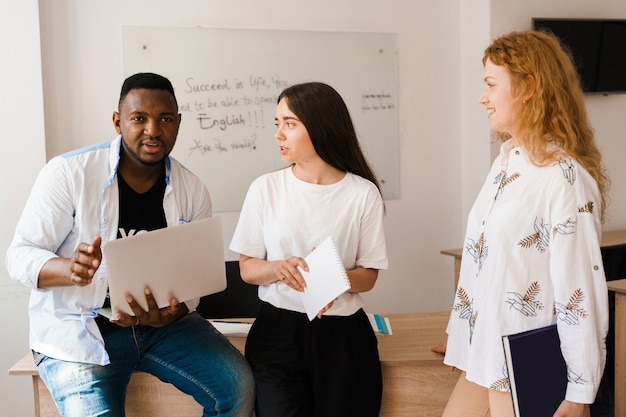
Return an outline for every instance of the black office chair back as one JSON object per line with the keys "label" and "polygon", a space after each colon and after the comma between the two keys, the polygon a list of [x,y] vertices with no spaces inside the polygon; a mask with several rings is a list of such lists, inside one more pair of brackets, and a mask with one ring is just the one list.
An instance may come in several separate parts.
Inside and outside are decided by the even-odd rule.
{"label": "black office chair back", "polygon": [[238,261],[227,261],[226,266],[227,286],[226,290],[219,293],[202,297],[197,310],[203,317],[212,319],[223,318],[252,318],[256,317],[260,304],[257,291],[258,286],[249,284],[245,282],[241,279]]}

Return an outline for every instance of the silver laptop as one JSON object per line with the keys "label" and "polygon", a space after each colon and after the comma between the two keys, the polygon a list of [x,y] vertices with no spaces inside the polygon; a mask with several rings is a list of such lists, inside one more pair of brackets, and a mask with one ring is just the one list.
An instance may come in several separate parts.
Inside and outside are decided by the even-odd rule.
{"label": "silver laptop", "polygon": [[130,315],[134,315],[125,298],[127,294],[131,294],[144,310],[148,310],[144,292],[145,286],[150,288],[159,308],[167,307],[173,297],[182,302],[222,291],[226,288],[226,275],[222,223],[222,219],[218,216],[143,233],[111,241],[104,245],[103,254],[107,272],[111,305],[111,309],[99,309],[98,313],[109,318],[117,311]]}

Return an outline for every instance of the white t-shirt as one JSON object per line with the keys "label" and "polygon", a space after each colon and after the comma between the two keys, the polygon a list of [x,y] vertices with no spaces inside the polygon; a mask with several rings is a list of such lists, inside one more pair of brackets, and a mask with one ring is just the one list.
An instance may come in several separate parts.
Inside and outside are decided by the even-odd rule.
{"label": "white t-shirt", "polygon": [[[386,269],[388,264],[383,224],[384,207],[382,198],[375,185],[359,176],[349,173],[337,183],[326,185],[307,183],[296,178],[290,167],[258,177],[249,188],[230,247],[232,251],[252,257],[270,261],[287,259],[292,256],[305,257],[328,236],[332,236],[345,268],[349,270],[357,267]],[[300,295],[281,281],[259,286],[259,298],[279,308],[300,312],[305,312]],[[326,315],[351,315],[364,305],[358,293],[347,293],[340,296]]]}
{"label": "white t-shirt", "polygon": [[513,148],[512,141],[506,141],[495,161],[469,215],[459,282],[447,331],[449,335],[445,363],[466,371],[468,379],[482,386],[502,391],[510,389],[503,351],[502,336],[557,323],[563,354],[568,367],[567,400],[585,403],[593,402],[603,372],[605,357],[605,339],[608,328],[607,290],[599,243],[601,233],[600,210],[600,195],[596,182],[575,160],[566,157],[557,163],[542,167],[532,164],[523,148]]}

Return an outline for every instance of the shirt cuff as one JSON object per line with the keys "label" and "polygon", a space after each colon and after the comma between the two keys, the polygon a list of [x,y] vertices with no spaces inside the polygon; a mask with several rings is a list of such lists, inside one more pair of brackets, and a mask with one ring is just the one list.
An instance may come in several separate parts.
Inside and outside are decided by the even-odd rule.
{"label": "shirt cuff", "polygon": [[594,402],[599,386],[592,384],[580,384],[569,382],[567,385],[565,400],[572,402],[587,404],[590,404]]}

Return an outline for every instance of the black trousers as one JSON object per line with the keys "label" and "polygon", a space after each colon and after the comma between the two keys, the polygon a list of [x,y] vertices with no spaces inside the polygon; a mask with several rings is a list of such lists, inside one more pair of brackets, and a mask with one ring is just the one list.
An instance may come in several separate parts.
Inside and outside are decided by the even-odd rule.
{"label": "black trousers", "polygon": [[365,312],[361,310],[351,316],[327,316],[309,321],[306,314],[277,308],[264,302],[248,335],[245,352],[253,371],[257,388],[256,417],[379,417],[382,392],[382,378],[376,338]]}

